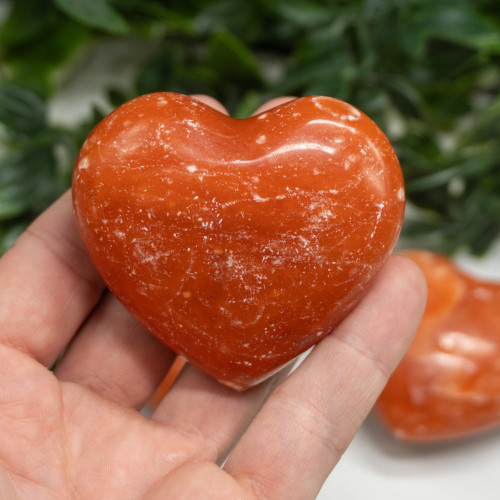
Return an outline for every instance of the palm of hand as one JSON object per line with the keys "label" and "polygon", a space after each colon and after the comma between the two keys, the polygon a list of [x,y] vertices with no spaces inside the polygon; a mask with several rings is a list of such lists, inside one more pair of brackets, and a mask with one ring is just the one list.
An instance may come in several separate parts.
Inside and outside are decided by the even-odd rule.
{"label": "palm of hand", "polygon": [[[1,429],[9,430],[0,444],[0,456],[2,460],[2,498],[26,498],[30,499],[61,498],[104,498],[108,499],[143,498],[156,482],[163,479],[161,488],[168,486],[171,493],[176,486],[193,488],[203,485],[210,485],[217,491],[227,493],[227,498],[243,498],[251,495],[212,463],[217,459],[215,447],[203,442],[199,435],[188,436],[144,417],[135,411],[122,407],[75,383],[60,382],[53,373],[27,356],[2,346],[1,358],[10,364],[3,370],[12,380],[1,379],[8,392],[3,394],[0,418]],[[164,480],[174,472],[175,477]],[[150,491],[151,498],[155,497],[154,491]]]}

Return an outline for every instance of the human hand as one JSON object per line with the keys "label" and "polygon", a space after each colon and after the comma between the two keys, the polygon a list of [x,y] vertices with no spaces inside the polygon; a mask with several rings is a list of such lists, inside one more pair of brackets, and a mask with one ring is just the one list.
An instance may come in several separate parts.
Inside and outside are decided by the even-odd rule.
{"label": "human hand", "polygon": [[[286,380],[276,376],[243,394],[224,387],[189,365],[149,419],[139,412],[164,377],[176,356],[140,326],[107,290],[85,252],[75,226],[70,196],[68,192],[32,224],[0,261],[0,456],[0,498],[5,499],[174,499],[313,499],[371,408],[389,376],[406,349],[417,326],[425,300],[425,284],[417,267],[402,256],[391,257],[358,307],[338,326],[334,334],[325,338]],[[47,369],[60,357],[54,372]],[[231,451],[223,467],[219,466]]]}

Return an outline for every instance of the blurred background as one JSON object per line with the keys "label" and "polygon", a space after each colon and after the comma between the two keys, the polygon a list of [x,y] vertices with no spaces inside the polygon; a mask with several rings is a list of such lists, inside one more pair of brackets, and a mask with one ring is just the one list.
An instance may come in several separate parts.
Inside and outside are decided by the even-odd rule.
{"label": "blurred background", "polygon": [[391,139],[401,161],[411,206],[403,234],[410,244],[451,253],[463,248],[475,254],[485,254],[500,233],[500,3],[496,0],[274,0],[170,1],[148,0],[0,0],[0,249],[5,250],[28,222],[69,186],[74,158],[91,127],[114,107],[139,94],[165,90],[186,93],[206,93],[222,101],[235,117],[246,117],[268,98],[280,95],[329,95],[348,101],[372,117]]}
{"label": "blurred background", "polygon": [[[400,247],[432,249],[455,257],[480,276],[500,279],[498,259],[500,253],[500,5],[499,0],[227,0],[215,1],[193,0],[0,0],[0,254],[6,250],[31,220],[70,186],[73,165],[81,144],[96,123],[118,105],[138,95],[156,91],[208,94],[220,100],[235,117],[246,117],[265,101],[278,95],[326,95],[346,100],[370,116],[387,134],[399,156],[405,178],[408,206]],[[342,499],[364,498],[361,493],[370,490],[373,498],[396,498],[439,497],[432,494],[445,489],[457,498],[498,498],[475,492],[476,479],[500,484],[493,457],[500,457],[500,435],[439,448],[410,448],[389,440],[372,420],[368,420],[319,498],[330,498],[333,491]],[[460,461],[464,453],[474,457],[474,466]],[[439,463],[444,474],[436,473]]]}

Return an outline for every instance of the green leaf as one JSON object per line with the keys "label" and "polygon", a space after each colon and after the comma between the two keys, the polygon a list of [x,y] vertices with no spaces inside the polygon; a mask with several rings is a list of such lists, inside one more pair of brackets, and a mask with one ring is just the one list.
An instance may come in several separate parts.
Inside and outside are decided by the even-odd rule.
{"label": "green leaf", "polygon": [[109,0],[53,0],[56,6],[63,12],[73,19],[87,26],[113,34],[125,34],[129,32],[130,28],[126,20],[119,12],[114,9]]}
{"label": "green leaf", "polygon": [[107,94],[108,100],[113,109],[118,107],[127,101],[130,97],[122,90],[118,88],[109,88]]}
{"label": "green leaf", "polygon": [[8,81],[35,91],[42,97],[47,97],[53,92],[54,88],[71,68],[69,64],[88,41],[88,30],[70,19],[61,16],[60,20],[52,26],[47,27],[29,44],[14,47],[5,53],[3,58],[5,73],[9,75]]}
{"label": "green leaf", "polygon": [[246,118],[252,115],[255,111],[262,103],[262,96],[257,92],[253,91],[249,91],[244,95],[236,109],[231,115],[235,118]]}
{"label": "green leaf", "polygon": [[449,41],[461,45],[472,47],[478,49],[486,49],[498,53],[500,49],[500,37],[499,26],[488,16],[482,14],[470,5],[435,2],[434,8],[422,9],[419,16],[417,15],[419,23],[427,37]]}
{"label": "green leaf", "polygon": [[406,186],[407,193],[414,193],[436,188],[440,186],[447,186],[450,181],[456,177],[480,177],[486,173],[490,172],[498,163],[498,153],[497,149],[486,144],[475,152],[471,157],[463,159],[445,168],[442,168],[431,173],[408,182]]}
{"label": "green leaf", "polygon": [[387,90],[393,102],[400,112],[407,116],[418,117],[420,114],[420,110],[421,104],[420,95],[417,89],[407,80],[398,76],[394,76],[393,78],[389,79],[384,82]]}
{"label": "green leaf", "polygon": [[46,114],[45,103],[33,92],[27,89],[17,86],[11,85],[0,86],[0,122],[13,133],[28,134],[41,130],[46,124]]}
{"label": "green leaf", "polygon": [[58,194],[59,186],[54,181],[54,158],[50,147],[38,147],[15,150],[3,155],[0,165],[0,220],[8,220],[30,211],[37,213],[46,208]]}
{"label": "green leaf", "polygon": [[227,31],[218,31],[210,38],[208,46],[208,55],[207,62],[210,67],[218,73],[220,79],[240,84],[249,87],[262,83],[263,79],[259,65],[254,55],[244,42],[235,35]]}
{"label": "green leaf", "polygon": [[30,172],[29,164],[25,161],[26,157],[22,153],[14,154],[4,155],[0,167],[0,221],[12,219],[24,213],[29,207],[31,191]]}
{"label": "green leaf", "polygon": [[321,5],[317,2],[306,0],[281,0],[273,2],[273,9],[281,16],[288,21],[296,25],[310,28],[319,25],[327,23],[331,20],[334,15],[333,10],[324,5]]}
{"label": "green leaf", "polygon": [[135,85],[137,94],[141,94],[160,91],[169,91],[187,94],[194,93],[202,93],[215,96],[215,83],[220,81],[220,75],[205,62],[206,57],[200,45],[192,43],[188,48],[168,39],[141,65]]}
{"label": "green leaf", "polygon": [[347,99],[354,80],[357,75],[353,66],[354,62],[351,55],[344,51],[335,52],[330,50],[327,55],[320,54],[313,56],[312,60],[308,61],[295,62],[290,67],[284,79],[277,87],[278,93],[293,95],[314,94],[327,95],[343,99]]}
{"label": "green leaf", "polygon": [[161,27],[164,34],[180,33],[192,36],[196,33],[196,31],[192,17],[181,14],[170,8],[168,8],[160,3],[155,1],[146,1],[137,6],[141,11],[155,19],[159,27]]}
{"label": "green leaf", "polygon": [[22,0],[24,1],[11,2],[12,8],[6,20],[1,27],[0,34],[0,44],[4,50],[11,46],[26,43],[40,35],[49,27],[53,26],[56,17],[50,3],[45,0]]}
{"label": "green leaf", "polygon": [[194,15],[193,22],[193,27],[198,34],[203,34],[207,36],[220,31],[227,31],[238,34],[239,38],[247,42],[254,42],[265,37],[266,31],[262,29],[266,23],[265,10],[261,10],[263,2],[254,2],[246,0],[220,0],[215,2],[207,1],[199,2],[198,12]]}

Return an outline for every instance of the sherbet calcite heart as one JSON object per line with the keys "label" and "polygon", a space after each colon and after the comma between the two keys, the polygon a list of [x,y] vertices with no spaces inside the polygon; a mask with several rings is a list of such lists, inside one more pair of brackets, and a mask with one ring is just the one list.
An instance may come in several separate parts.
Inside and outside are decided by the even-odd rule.
{"label": "sherbet calcite heart", "polygon": [[466,436],[495,427],[500,427],[500,284],[478,279],[464,273],[447,257],[427,251],[416,250],[406,253],[422,268],[428,284],[428,301],[419,329],[407,353],[391,377],[376,405],[377,413],[396,437],[411,441],[436,441]]}
{"label": "sherbet calcite heart", "polygon": [[74,170],[73,195],[77,223],[87,250],[111,291],[151,332],[188,361],[226,385],[240,389],[254,385],[330,333],[362,297],[370,283],[394,247],[400,230],[404,209],[404,186],[400,167],[390,143],[375,123],[354,107],[336,99],[316,96],[296,99],[248,119],[233,119],[190,97],[172,93],[154,93],[137,98],[116,109],[92,131],[81,150]]}

